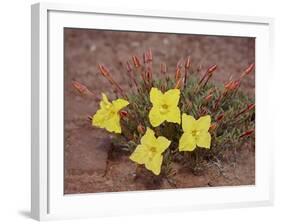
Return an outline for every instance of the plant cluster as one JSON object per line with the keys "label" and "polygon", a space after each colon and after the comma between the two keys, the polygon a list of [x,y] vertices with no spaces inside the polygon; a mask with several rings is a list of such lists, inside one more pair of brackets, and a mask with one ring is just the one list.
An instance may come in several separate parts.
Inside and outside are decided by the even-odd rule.
{"label": "plant cluster", "polygon": [[[190,57],[185,60],[180,60],[177,64],[174,76],[167,75],[166,64],[162,63],[158,74],[154,71],[152,63],[153,59],[151,49],[143,54],[143,61],[134,56],[125,63],[127,80],[130,88],[125,90],[115,81],[109,69],[103,65],[99,65],[100,74],[109,81],[116,95],[116,99],[111,102],[103,92],[99,110],[91,117],[92,125],[96,127],[103,128],[114,134],[114,143],[118,148],[129,152],[131,160],[147,169],[156,175],[168,176],[173,172],[171,164],[175,162],[190,168],[195,172],[203,170],[211,163],[217,164],[224,160],[235,161],[237,152],[249,140],[254,143],[255,114],[254,101],[239,89],[242,79],[251,73],[254,68],[254,64],[249,65],[236,80],[230,79],[227,83],[215,84],[210,81],[216,70],[218,65],[211,65],[202,76],[198,71],[192,68]],[[74,80],[73,85],[80,93],[94,95],[86,86]]]}

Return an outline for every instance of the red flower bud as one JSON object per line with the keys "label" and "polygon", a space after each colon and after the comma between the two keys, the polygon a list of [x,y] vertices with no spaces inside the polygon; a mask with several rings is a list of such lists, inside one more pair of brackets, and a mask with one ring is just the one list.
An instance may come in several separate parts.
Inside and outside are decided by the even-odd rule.
{"label": "red flower bud", "polygon": [[213,72],[216,70],[217,66],[218,65],[213,65],[209,67],[206,72],[203,76],[199,82],[199,84],[200,86],[202,82],[206,79],[205,84],[204,82],[204,87],[206,86],[208,82],[211,77]]}
{"label": "red flower bud", "polygon": [[143,56],[143,63],[146,64],[148,60],[147,57],[146,53],[144,51]]}
{"label": "red flower bud", "polygon": [[146,54],[147,58],[147,61],[152,61],[153,59],[152,51],[150,47]]}
{"label": "red flower bud", "polygon": [[177,68],[176,71],[175,78],[177,82],[180,78],[181,76],[181,73],[180,68]]}
{"label": "red flower bud", "polygon": [[123,118],[124,118],[128,116],[128,112],[124,110],[121,110],[119,113],[122,119]]}
{"label": "red flower bud", "polygon": [[255,104],[250,104],[247,106],[247,110],[245,111],[249,111],[252,110],[255,106]]}
{"label": "red flower bud", "polygon": [[72,81],[72,85],[80,94],[89,95],[94,95],[86,86],[77,81]]}
{"label": "red flower bud", "polygon": [[99,64],[98,67],[99,65],[99,69],[101,73],[103,76],[107,76],[109,74],[109,70],[103,65]]}
{"label": "red flower bud", "polygon": [[134,56],[132,57],[134,65],[136,68],[140,67],[140,61],[138,57],[136,56]]}
{"label": "red flower bud", "polygon": [[137,127],[137,129],[140,134],[144,134],[145,132],[145,127],[143,125],[139,124]]}
{"label": "red flower bud", "polygon": [[252,64],[245,70],[245,74],[249,74],[253,69],[254,68],[254,64]]}
{"label": "red flower bud", "polygon": [[216,120],[217,122],[221,121],[224,117],[224,114],[222,114],[218,116]]}
{"label": "red flower bud", "polygon": [[75,89],[81,93],[84,93],[86,90],[88,88],[77,81],[73,81],[72,84]]}
{"label": "red flower bud", "polygon": [[251,135],[254,131],[254,129],[252,129],[247,131],[246,131],[241,135],[238,137],[241,138],[246,137]]}
{"label": "red flower bud", "polygon": [[209,129],[209,131],[214,131],[217,127],[217,125],[218,124],[215,123],[211,124],[211,125]]}
{"label": "red flower bud", "polygon": [[254,66],[254,63],[253,63],[249,65],[243,72],[241,76],[241,78],[242,78],[247,75],[251,73],[254,68],[255,64]]}
{"label": "red flower bud", "polygon": [[212,73],[213,72],[217,69],[217,65],[212,65],[212,66],[208,68],[208,73]]}
{"label": "red flower bud", "polygon": [[131,65],[129,61],[127,61],[126,64],[127,72],[131,72],[132,70],[132,69]]}
{"label": "red flower bud", "polygon": [[226,90],[231,91],[236,90],[240,85],[240,80],[235,80],[237,81],[230,81],[226,84],[224,85],[226,86],[224,86]]}
{"label": "red flower bud", "polygon": [[174,88],[176,89],[180,89],[183,83],[184,79],[179,78]]}
{"label": "red flower bud", "polygon": [[209,102],[213,96],[213,94],[208,94],[210,95],[208,95],[203,99],[207,102]]}
{"label": "red flower bud", "polygon": [[246,108],[240,111],[235,117],[236,118],[241,115],[253,109],[255,106],[254,104],[249,104]]}
{"label": "red flower bud", "polygon": [[152,77],[152,76],[151,72],[147,71],[145,73],[145,77],[147,81],[150,81]]}
{"label": "red flower bud", "polygon": [[189,55],[185,63],[185,67],[186,69],[190,68],[191,63],[190,58],[190,57]]}
{"label": "red flower bud", "polygon": [[233,83],[233,81],[230,81],[224,85],[225,90],[226,89],[229,89]]}

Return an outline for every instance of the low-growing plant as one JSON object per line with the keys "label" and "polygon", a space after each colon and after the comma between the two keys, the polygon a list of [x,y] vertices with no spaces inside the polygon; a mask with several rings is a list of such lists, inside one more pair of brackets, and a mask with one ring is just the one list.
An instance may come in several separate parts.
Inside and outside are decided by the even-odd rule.
{"label": "low-growing plant", "polygon": [[[254,106],[254,100],[250,98],[239,89],[242,79],[251,73],[255,64],[249,65],[236,80],[230,79],[227,83],[221,84],[210,82],[217,68],[217,64],[210,66],[202,76],[197,69],[192,68],[190,57],[185,60],[180,60],[176,67],[174,76],[168,75],[166,65],[162,62],[158,74],[152,68],[152,52],[149,50],[143,54],[142,62],[136,55],[126,62],[126,75],[130,88],[124,89],[116,82],[109,70],[103,65],[99,65],[100,74],[109,81],[117,98],[111,102],[103,92],[100,108],[91,118],[93,126],[104,128],[109,132],[114,133],[113,143],[117,146],[114,150],[125,150],[130,154],[129,158],[137,164],[142,165],[156,175],[166,177],[173,174],[172,163],[178,163],[198,174],[208,168],[210,164],[216,164],[220,169],[222,161],[235,163],[237,153],[246,142],[250,141],[254,144],[255,113]],[[85,85],[74,80],[73,85],[81,94],[94,95]]]}

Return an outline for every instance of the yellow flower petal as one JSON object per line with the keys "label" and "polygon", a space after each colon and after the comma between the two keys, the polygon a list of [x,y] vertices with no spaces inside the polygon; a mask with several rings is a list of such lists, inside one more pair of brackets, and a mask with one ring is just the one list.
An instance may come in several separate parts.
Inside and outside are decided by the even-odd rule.
{"label": "yellow flower petal", "polygon": [[179,143],[179,151],[193,151],[196,147],[196,141],[194,137],[193,138],[192,134],[188,133],[184,133],[181,137]]}
{"label": "yellow flower petal", "polygon": [[180,90],[178,89],[172,89],[168,90],[167,93],[166,91],[164,95],[165,103],[166,101],[168,105],[175,107],[177,106],[179,101],[180,95]]}
{"label": "yellow flower petal", "polygon": [[159,105],[163,99],[163,93],[159,90],[158,89],[153,87],[152,89],[151,87],[150,94],[150,101],[151,101],[153,105]]}
{"label": "yellow flower petal", "polygon": [[133,152],[129,158],[133,161],[139,164],[144,164],[147,160],[147,150],[145,146],[143,145],[138,145],[134,152]]}
{"label": "yellow flower petal", "polygon": [[195,149],[196,145],[200,147],[206,148],[210,148],[211,142],[211,136],[209,132],[208,131],[210,127],[211,121],[211,117],[208,115],[201,117],[197,120],[196,120],[191,116],[184,114],[182,116],[182,125],[184,132],[184,133],[181,138],[179,144],[179,150],[182,151],[192,151]]}
{"label": "yellow flower petal", "polygon": [[163,156],[160,154],[158,154],[154,156],[151,161],[145,163],[145,167],[149,170],[151,170],[155,175],[159,175],[161,171],[161,167],[163,159]]}
{"label": "yellow flower petal", "polygon": [[[115,114],[111,115],[107,110],[103,109],[99,109],[96,113],[97,114],[93,115],[92,121],[92,125],[95,126],[102,128],[106,128],[107,125],[114,123],[114,124],[118,121],[120,120],[119,115]],[[113,128],[108,128],[111,129],[115,129]]]}
{"label": "yellow flower petal", "polygon": [[161,171],[161,167],[163,159],[162,153],[168,148],[171,142],[167,139],[165,137],[161,136],[156,139],[154,131],[149,128],[147,128],[147,130],[145,134],[141,139],[141,145],[138,145],[134,152],[131,154],[130,159],[135,162],[139,164],[145,164],[145,166],[148,170],[152,171],[155,175],[159,175]]}
{"label": "yellow flower petal", "polygon": [[162,136],[161,136],[157,138],[156,141],[157,149],[157,153],[161,153],[160,154],[164,152],[169,146],[171,143],[171,141],[170,141],[166,138]]}
{"label": "yellow flower petal", "polygon": [[96,115],[95,114],[92,121],[92,125],[95,126],[102,128],[104,128],[108,131],[110,132],[121,133],[120,119],[119,115],[116,114],[107,119],[103,119],[107,117],[102,114],[103,115],[99,115],[97,112]]}
{"label": "yellow flower petal", "polygon": [[112,102],[115,110],[118,111],[125,107],[129,104],[129,102],[123,99],[118,99],[116,100],[115,100]]}
{"label": "yellow flower petal", "polygon": [[92,120],[92,125],[95,126],[99,126],[99,128],[102,124],[104,120],[104,113],[102,109],[101,109],[97,111],[95,115],[93,115]]}
{"label": "yellow flower petal", "polygon": [[206,133],[209,129],[211,124],[211,119],[210,115],[206,115],[206,116],[201,117],[196,121],[197,129],[201,131],[206,131]]}
{"label": "yellow flower petal", "polygon": [[184,114],[182,116],[182,127],[184,132],[188,132],[188,133],[192,132],[196,127],[196,123],[197,125],[196,121],[193,116],[188,115]]}
{"label": "yellow flower petal", "polygon": [[106,124],[106,130],[111,131],[109,132],[121,133],[120,117],[117,113],[114,117],[113,115],[112,118],[107,121]]}
{"label": "yellow flower petal", "polygon": [[149,128],[148,127],[145,134],[141,139],[141,144],[144,145],[150,146],[155,144],[156,140],[155,134],[154,131]]}
{"label": "yellow flower petal", "polygon": [[149,113],[150,124],[151,123],[153,127],[157,127],[158,126],[165,121],[176,123],[180,123],[180,111],[177,105],[178,105],[179,100],[180,96],[180,91],[177,89],[173,89],[169,90],[163,94],[161,91],[156,88],[151,88],[150,95],[150,101],[152,102],[153,106]]}
{"label": "yellow flower petal", "polygon": [[180,124],[181,120],[180,115],[181,113],[179,108],[177,107],[173,107],[173,109],[172,107],[166,116],[166,120],[169,122],[176,123]]}
{"label": "yellow flower petal", "polygon": [[107,94],[102,93],[102,99],[104,102],[109,103],[108,99],[106,95]]}
{"label": "yellow flower petal", "polygon": [[158,107],[157,106],[153,106],[149,113],[149,118],[150,122],[153,127],[157,127],[158,126],[165,121],[165,117],[161,114]]}
{"label": "yellow flower petal", "polygon": [[211,136],[209,132],[200,132],[199,136],[197,138],[196,142],[197,146],[209,149],[211,144]]}
{"label": "yellow flower petal", "polygon": [[108,131],[110,132],[121,133],[121,129],[120,120],[119,110],[128,105],[129,103],[128,101],[121,99],[114,100],[113,103],[109,102],[107,97],[103,92],[102,95],[102,99],[100,103],[100,108],[93,117],[92,120],[92,125],[97,127],[104,128]]}
{"label": "yellow flower petal", "polygon": [[103,93],[102,94],[102,99],[100,103],[100,106],[102,109],[106,109],[106,106],[111,105],[111,104],[108,100],[107,96]]}

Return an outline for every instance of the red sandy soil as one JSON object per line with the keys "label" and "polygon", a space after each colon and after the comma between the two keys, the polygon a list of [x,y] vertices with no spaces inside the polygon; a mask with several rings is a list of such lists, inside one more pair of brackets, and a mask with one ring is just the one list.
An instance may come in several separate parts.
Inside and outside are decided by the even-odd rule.
{"label": "red sandy soil", "polygon": [[[110,137],[105,131],[92,127],[87,117],[94,114],[98,108],[98,98],[102,91],[110,95],[111,87],[105,79],[98,74],[97,64],[101,63],[107,66],[113,74],[115,79],[124,89],[128,88],[128,83],[124,78],[125,71],[121,68],[120,63],[129,59],[131,55],[141,56],[144,51],[151,47],[154,58],[154,72],[159,71],[160,63],[166,62],[169,74],[174,74],[176,65],[179,60],[191,55],[193,68],[202,67],[202,74],[210,65],[217,64],[218,69],[212,79],[216,82],[226,82],[230,76],[234,78],[239,76],[244,69],[255,60],[255,40],[251,38],[209,36],[126,32],[117,32],[66,28],[65,33],[65,112],[65,154],[64,158],[65,170],[65,194],[121,191],[196,187],[217,186],[250,185],[255,184],[255,150],[253,145],[240,149],[238,155],[236,163],[223,163],[224,175],[220,173],[216,167],[211,167],[199,175],[195,175],[189,170],[175,166],[176,174],[172,179],[172,184],[165,179],[161,181],[157,181],[146,172],[141,176],[136,176],[136,165],[128,159],[128,154],[114,152],[109,156],[111,145]],[[90,90],[96,94],[97,99],[81,97],[73,88],[71,83],[74,79],[88,86]],[[241,87],[246,94],[253,97],[255,89],[255,79],[253,74],[243,80]]]}

